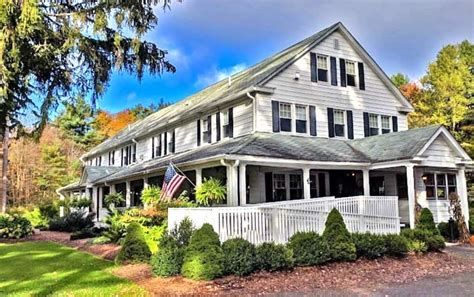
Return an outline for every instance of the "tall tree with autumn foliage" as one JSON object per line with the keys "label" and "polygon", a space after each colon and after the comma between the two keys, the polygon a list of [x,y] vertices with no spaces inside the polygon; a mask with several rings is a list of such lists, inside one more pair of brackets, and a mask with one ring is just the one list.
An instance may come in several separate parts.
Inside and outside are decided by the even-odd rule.
{"label": "tall tree with autumn foliage", "polygon": [[[159,74],[165,71],[175,72],[175,68],[166,58],[167,52],[153,43],[144,40],[145,34],[155,27],[158,20],[154,10],[158,4],[166,8],[170,6],[170,0],[130,1],[111,0],[107,1],[73,1],[1,0],[0,5],[0,131],[8,131],[14,127],[21,126],[24,113],[30,114],[30,121],[35,115],[37,120],[35,127],[39,132],[47,125],[50,111],[63,102],[84,94],[89,95],[93,103],[103,94],[110,80],[113,69],[135,74],[140,80],[144,73]],[[4,160],[2,170],[3,182],[1,212],[6,212],[8,160]],[[4,148],[4,159],[8,156],[8,144]]]}

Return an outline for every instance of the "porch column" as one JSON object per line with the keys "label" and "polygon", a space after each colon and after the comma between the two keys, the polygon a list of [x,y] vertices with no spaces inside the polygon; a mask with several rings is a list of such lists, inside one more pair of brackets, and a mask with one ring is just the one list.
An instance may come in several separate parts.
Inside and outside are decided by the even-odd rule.
{"label": "porch column", "polygon": [[202,182],[202,168],[196,168],[196,187],[200,186]]}
{"label": "porch column", "polygon": [[238,196],[239,188],[238,190],[237,172],[238,168],[232,164],[233,165],[228,165],[226,166],[227,178],[227,205],[230,206],[237,206],[238,204]]}
{"label": "porch column", "polygon": [[414,165],[410,164],[411,165],[406,165],[407,185],[408,197],[409,219],[410,228],[413,229],[415,228],[415,198],[414,177]]}
{"label": "porch column", "polygon": [[127,180],[126,183],[126,195],[125,193],[126,206],[128,209],[131,205],[131,188],[130,181]]}
{"label": "porch column", "polygon": [[240,204],[241,206],[245,206],[247,203],[247,193],[246,174],[246,164],[241,163],[239,167],[239,188]]}
{"label": "porch column", "polygon": [[[60,217],[64,217],[64,206],[60,206]],[[65,200],[65,198],[64,194],[60,193],[59,192],[60,200],[63,201]]]}
{"label": "porch column", "polygon": [[458,193],[462,210],[467,226],[469,226],[469,209],[467,193],[467,185],[465,175],[465,169],[463,168],[459,168],[456,176],[457,178]]}
{"label": "porch column", "polygon": [[304,199],[309,199],[311,198],[311,194],[310,187],[311,187],[310,180],[310,168],[303,168],[303,187]]}
{"label": "porch column", "polygon": [[144,183],[144,187],[143,188],[145,189],[149,187],[148,178],[149,177],[144,177],[143,179]]}
{"label": "porch column", "polygon": [[109,186],[110,190],[111,195],[112,194],[116,192],[115,185],[116,184],[112,184]]}
{"label": "porch column", "polygon": [[368,169],[364,169],[363,172],[363,184],[364,196],[370,196],[370,171]]}

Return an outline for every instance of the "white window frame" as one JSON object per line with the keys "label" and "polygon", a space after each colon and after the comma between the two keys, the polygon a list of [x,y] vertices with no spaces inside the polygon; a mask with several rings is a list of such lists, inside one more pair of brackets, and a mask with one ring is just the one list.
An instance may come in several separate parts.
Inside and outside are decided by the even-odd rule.
{"label": "white window frame", "polygon": [[228,109],[220,112],[221,122],[221,128],[220,126],[221,132],[221,137],[224,138],[229,138],[229,135],[226,135],[225,132],[226,126],[230,125],[229,124],[229,113]]}
{"label": "white window frame", "polygon": [[[334,128],[334,137],[337,138],[347,138],[347,123],[346,110],[338,109],[334,109],[333,112],[334,124],[333,122]],[[341,123],[336,123],[336,112],[342,112],[344,129],[344,135],[342,136],[337,136],[336,133],[336,124],[340,124]]]}
{"label": "white window frame", "polygon": [[[328,63],[328,57],[327,55],[317,54],[317,69],[327,70],[327,71],[329,70]],[[322,68],[319,62],[320,61],[319,58],[323,58],[325,61],[325,66],[323,67]]]}
{"label": "white window frame", "polygon": [[[390,134],[392,131],[393,133],[392,125],[391,116],[385,115],[380,115],[380,133],[382,136],[384,129],[388,129]],[[386,118],[388,122],[388,127],[385,128],[384,127],[383,122],[384,124],[383,119]]]}
{"label": "white window frame", "polygon": [[[279,104],[279,112],[280,132],[282,133],[286,133],[290,134],[294,133],[295,129],[295,122],[294,105],[293,103],[281,102]],[[291,127],[290,126],[290,131],[282,131],[281,126],[281,119],[289,119]],[[289,116],[287,115],[282,115],[282,106],[289,106]],[[287,113],[287,111],[284,112]]]}
{"label": "white window frame", "polygon": [[[347,60],[345,61],[346,71],[346,86],[355,87],[359,86],[357,84],[358,73],[357,75],[357,62],[352,60]],[[348,84],[348,76],[350,75],[354,76],[354,86]],[[349,69],[348,64],[353,64],[354,66],[354,72],[352,75],[352,73],[350,74],[348,70]]]}
{"label": "white window frame", "polygon": [[[206,136],[209,137],[208,124],[208,118],[207,116],[201,119],[201,136],[200,134],[201,140],[201,145],[204,145],[209,143],[207,139],[204,139],[204,133],[207,133]],[[212,122],[212,118],[211,116],[211,120]],[[168,145],[167,143],[166,145]],[[212,143],[212,140],[211,141]]]}
{"label": "white window frame", "polygon": [[[426,191],[426,187],[434,187],[434,197],[428,197],[426,194],[426,199],[429,201],[449,201],[449,189],[450,187],[454,187],[456,189],[456,193],[458,193],[458,187],[456,173],[452,172],[431,171],[427,172],[424,172],[422,179],[425,175],[431,174],[433,175],[434,183],[432,184],[426,185],[423,178],[423,182],[425,186],[425,193]],[[438,195],[438,187],[444,187],[445,189],[445,193],[446,197],[444,198],[439,198]],[[444,175],[445,184],[443,185],[438,185],[438,175]],[[453,175],[454,177],[454,185],[450,185],[448,175]]]}
{"label": "white window frame", "polygon": [[[295,104],[293,105],[294,113],[294,120],[292,121],[295,123],[291,126],[294,126],[294,133],[299,135],[303,135],[308,134],[309,130],[309,107],[308,105],[300,104]],[[296,129],[296,121],[299,120],[303,120],[306,122],[306,126],[305,128],[306,132],[297,132]],[[297,108],[299,107],[300,108],[304,108],[304,117],[306,118],[302,119],[298,118]]]}

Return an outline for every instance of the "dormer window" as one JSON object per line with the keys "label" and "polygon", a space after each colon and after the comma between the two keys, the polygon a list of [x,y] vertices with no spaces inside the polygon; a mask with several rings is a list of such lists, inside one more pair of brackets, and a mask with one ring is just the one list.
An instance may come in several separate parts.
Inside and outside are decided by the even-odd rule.
{"label": "dormer window", "polygon": [[345,129],[346,131],[345,124],[345,111],[343,110],[334,110],[334,135],[337,137],[345,137]]}
{"label": "dormer window", "polygon": [[229,117],[229,113],[228,110],[221,112],[222,128],[222,132],[223,138],[229,137],[230,135]]}
{"label": "dormer window", "polygon": [[317,62],[318,80],[321,81],[327,82],[328,80],[328,61],[327,56],[319,55],[317,55]]}
{"label": "dormer window", "polygon": [[285,103],[280,103],[279,109],[280,123],[280,131],[287,132],[291,132],[292,130],[291,124],[292,120],[291,104]]}
{"label": "dormer window", "polygon": [[356,86],[356,62],[352,61],[346,61],[346,67],[347,85],[350,86]]}
{"label": "dormer window", "polygon": [[307,133],[307,110],[306,106],[301,105],[297,105],[295,106],[296,118],[296,132],[299,133]]}

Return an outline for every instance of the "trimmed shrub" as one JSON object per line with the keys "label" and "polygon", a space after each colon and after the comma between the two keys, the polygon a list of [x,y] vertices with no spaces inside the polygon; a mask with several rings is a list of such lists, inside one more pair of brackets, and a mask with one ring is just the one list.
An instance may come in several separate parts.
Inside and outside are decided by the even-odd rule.
{"label": "trimmed shrub", "polygon": [[[451,232],[450,227],[448,222],[441,222],[437,225],[437,229],[439,230],[440,235],[444,237],[447,240],[451,240]],[[456,223],[453,223],[453,239],[456,240],[459,238],[459,232],[458,227]]]}
{"label": "trimmed shrub", "polygon": [[152,256],[151,263],[155,275],[166,277],[176,275],[180,273],[184,259],[184,252],[194,232],[194,228],[190,219],[186,218],[180,222],[179,226],[175,226],[169,233],[164,233],[158,243],[159,247],[158,252]]}
{"label": "trimmed shrub", "polygon": [[335,261],[351,261],[356,259],[356,248],[354,243],[349,232],[348,231],[341,215],[337,209],[333,208],[329,214],[326,221],[325,225],[325,229],[323,233],[322,237],[327,241],[330,253],[331,259]]}
{"label": "trimmed shrub", "polygon": [[214,232],[212,226],[208,224],[205,224],[193,234],[190,240],[189,244],[185,250],[184,260],[181,272],[184,277],[199,280],[211,280],[224,274],[224,254],[220,245],[218,234]]}
{"label": "trimmed shrub", "polygon": [[352,238],[356,247],[356,252],[358,257],[363,257],[369,259],[373,259],[381,257],[387,252],[387,248],[385,243],[385,239],[383,236],[374,234],[366,233],[356,233],[352,234]]}
{"label": "trimmed shrub", "polygon": [[168,234],[164,234],[161,238],[159,242],[159,249],[157,253],[152,256],[151,261],[152,268],[154,275],[166,277],[177,275],[180,273],[182,267],[184,255],[184,248],[179,245],[176,239],[172,236]]}
{"label": "trimmed shrub", "polygon": [[294,259],[297,266],[308,266],[321,264],[326,262],[330,260],[330,255],[328,245],[326,241],[320,236],[314,232],[298,232],[291,237],[289,241],[288,246],[293,252]]}
{"label": "trimmed shrub", "polygon": [[418,241],[422,242],[426,245],[427,251],[438,251],[442,250],[445,246],[444,238],[440,234],[435,234],[431,231],[424,229],[405,229],[401,231],[401,235],[408,239],[410,241]]}
{"label": "trimmed shrub", "polygon": [[68,214],[63,217],[59,217],[50,221],[49,226],[49,230],[54,231],[70,232],[74,232],[85,229],[94,227],[93,219],[94,215],[93,212],[87,215],[82,211],[75,211],[77,212],[72,212]]}
{"label": "trimmed shrub", "polygon": [[427,245],[422,241],[416,240],[412,240],[414,241],[408,241],[408,248],[410,252],[419,253],[423,253],[427,252]]}
{"label": "trimmed shrub", "polygon": [[439,235],[439,232],[435,225],[433,216],[431,212],[428,208],[423,208],[420,213],[419,219],[417,225],[416,223],[416,228],[426,230],[433,232],[433,234],[435,234]]}
{"label": "trimmed shrub", "polygon": [[70,240],[76,240],[89,238],[93,238],[98,236],[100,234],[94,231],[96,230],[92,229],[84,229],[72,233],[70,236]]}
{"label": "trimmed shrub", "polygon": [[30,221],[22,216],[18,215],[0,214],[0,238],[15,239],[23,238],[32,234],[33,232],[33,228]]}
{"label": "trimmed shrub", "polygon": [[256,261],[258,269],[269,271],[276,271],[288,269],[293,267],[294,263],[293,255],[293,251],[280,244],[268,243],[264,243],[256,247]]}
{"label": "trimmed shrub", "polygon": [[223,243],[222,247],[224,254],[224,273],[228,274],[232,274],[240,276],[244,276],[249,274],[256,270],[256,251],[255,246],[246,240],[241,238],[236,238],[234,239],[229,239]]}
{"label": "trimmed shrub", "polygon": [[405,257],[409,250],[409,244],[408,240],[404,237],[400,235],[392,234],[388,234],[390,235],[384,235],[386,254],[395,257]]}
{"label": "trimmed shrub", "polygon": [[151,252],[146,242],[141,225],[137,223],[131,223],[127,228],[127,234],[121,249],[116,258],[115,262],[119,264],[127,263],[131,263],[148,262],[151,256]]}

